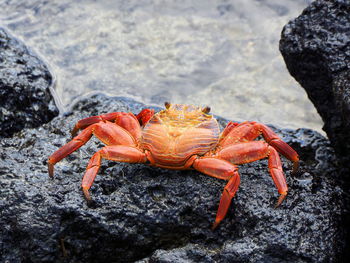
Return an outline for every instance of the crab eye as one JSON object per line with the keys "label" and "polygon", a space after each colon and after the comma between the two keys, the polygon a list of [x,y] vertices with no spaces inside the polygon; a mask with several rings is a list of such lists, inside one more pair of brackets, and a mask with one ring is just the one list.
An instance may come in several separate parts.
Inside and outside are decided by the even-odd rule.
{"label": "crab eye", "polygon": [[209,106],[205,106],[207,107],[202,108],[202,112],[208,114],[210,111],[211,110]]}
{"label": "crab eye", "polygon": [[165,102],[164,104],[167,110],[168,109],[170,109],[168,108],[172,105],[168,102]]}

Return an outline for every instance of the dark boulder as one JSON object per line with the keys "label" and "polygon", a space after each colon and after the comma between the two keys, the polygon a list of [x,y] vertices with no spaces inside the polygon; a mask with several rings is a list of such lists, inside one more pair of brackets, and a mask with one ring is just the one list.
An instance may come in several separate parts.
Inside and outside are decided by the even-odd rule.
{"label": "dark boulder", "polygon": [[289,22],[283,29],[280,44],[280,49],[290,73],[302,86],[306,91],[310,99],[314,104],[325,123],[323,128],[326,132],[330,140],[335,148],[339,158],[345,159],[343,163],[349,166],[350,152],[350,35],[350,0],[334,0],[330,1],[318,0],[305,9],[299,17]]}
{"label": "dark boulder", "polygon": [[50,87],[52,83],[52,77],[46,65],[31,51],[22,43],[0,27],[0,124],[0,137],[8,137],[24,128],[37,127],[44,123],[48,122],[54,117],[58,115],[58,110],[54,102],[53,97],[50,92]]}
{"label": "dark boulder", "polygon": [[[71,114],[54,118],[51,122],[38,128],[21,130],[11,138],[0,139],[0,262],[131,262],[135,261],[146,262],[334,262],[339,259],[344,248],[344,225],[343,218],[346,200],[342,187],[343,182],[334,165],[336,159],[328,140],[316,132],[307,129],[289,130],[274,129],[280,136],[300,153],[301,161],[300,173],[294,177],[290,175],[290,163],[283,158],[283,164],[290,190],[287,199],[278,209],[273,208],[278,195],[268,171],[266,160],[240,166],[241,186],[226,218],[214,232],[210,230],[225,182],[193,171],[176,171],[155,168],[140,164],[124,164],[104,161],[91,191],[94,202],[89,207],[84,199],[80,187],[81,180],[89,158],[102,144],[94,138],[79,150],[57,164],[53,181],[48,177],[46,161],[47,157],[70,139],[70,130],[76,121],[84,117],[114,111],[126,111],[137,112],[145,106],[129,99],[97,95],[83,100],[74,106]],[[219,123],[223,125],[227,122],[221,119]]]}

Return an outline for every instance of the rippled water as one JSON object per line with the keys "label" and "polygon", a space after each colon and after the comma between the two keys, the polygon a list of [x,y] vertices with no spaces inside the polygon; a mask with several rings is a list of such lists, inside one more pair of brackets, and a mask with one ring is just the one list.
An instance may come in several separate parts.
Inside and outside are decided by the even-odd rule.
{"label": "rippled water", "polygon": [[109,0],[82,0],[78,1],[66,0],[39,1],[35,0],[0,0],[0,22],[40,54],[50,64],[57,79],[56,90],[64,105],[68,107],[74,99],[89,92],[102,91],[114,95],[130,96],[146,103],[161,105],[165,101],[180,103],[187,103],[211,106],[213,113],[235,120],[256,120],[289,128],[308,127],[321,131],[322,122],[304,91],[289,74],[278,49],[278,43],[283,25],[300,14],[310,1],[304,0],[235,0],[229,1],[207,0],[178,1],[136,0],[121,1]]}

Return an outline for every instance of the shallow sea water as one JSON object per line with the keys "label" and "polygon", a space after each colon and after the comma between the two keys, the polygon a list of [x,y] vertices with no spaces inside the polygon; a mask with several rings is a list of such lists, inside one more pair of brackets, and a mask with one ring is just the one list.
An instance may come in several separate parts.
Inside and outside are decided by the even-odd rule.
{"label": "shallow sea water", "polygon": [[278,48],[281,30],[288,21],[298,16],[311,0],[235,0],[227,1],[211,0],[171,1],[149,0],[140,1],[90,0],[0,0],[0,23],[7,28],[40,55],[50,66],[56,78],[55,89],[62,103],[62,111],[67,110],[72,103],[81,96],[100,91],[113,95],[132,97],[147,104],[161,105],[166,101],[210,106],[213,113],[236,121],[253,120],[288,128],[306,127],[321,131],[322,121],[305,92],[289,74]]}

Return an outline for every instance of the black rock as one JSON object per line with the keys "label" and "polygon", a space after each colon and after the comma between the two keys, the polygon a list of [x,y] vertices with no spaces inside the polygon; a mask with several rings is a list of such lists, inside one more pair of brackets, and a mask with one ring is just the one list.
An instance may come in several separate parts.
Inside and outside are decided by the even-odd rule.
{"label": "black rock", "polygon": [[[296,177],[290,175],[290,163],[283,158],[283,164],[290,190],[287,199],[278,209],[273,208],[278,195],[268,171],[266,159],[240,167],[241,185],[226,218],[214,232],[210,228],[216,214],[218,204],[225,182],[193,171],[178,171],[155,168],[140,164],[126,164],[104,161],[91,191],[93,203],[88,206],[80,189],[81,179],[90,156],[103,145],[93,138],[86,145],[57,164],[53,181],[48,176],[46,161],[49,155],[70,140],[70,131],[77,120],[92,115],[115,111],[138,112],[145,106],[130,99],[109,97],[97,95],[82,100],[73,109],[71,114],[54,118],[51,122],[38,128],[21,130],[11,138],[0,139],[0,262],[131,262],[135,261],[146,262],[334,262],[340,259],[345,245],[343,219],[346,200],[342,187],[344,178],[339,175],[334,164],[336,159],[328,140],[316,132],[307,129],[289,130],[274,129],[284,140],[297,150],[301,158],[301,169]],[[223,127],[227,121],[220,118],[220,122]]]}
{"label": "black rock", "polygon": [[37,127],[44,123],[48,122],[54,117],[58,115],[58,110],[55,104],[49,89],[52,83],[52,77],[45,64],[31,51],[22,43],[13,37],[7,32],[0,27],[0,124],[0,137],[8,137],[24,128]]}
{"label": "black rock", "polygon": [[284,27],[280,42],[280,50],[285,60],[288,69],[291,74],[302,86],[306,91],[309,97],[314,104],[325,123],[324,128],[330,140],[335,148],[339,158],[345,158],[344,164],[349,165],[350,155],[350,56],[350,0],[333,0],[331,1],[319,0],[314,2],[308,7],[303,12],[299,17],[291,21]]}

